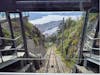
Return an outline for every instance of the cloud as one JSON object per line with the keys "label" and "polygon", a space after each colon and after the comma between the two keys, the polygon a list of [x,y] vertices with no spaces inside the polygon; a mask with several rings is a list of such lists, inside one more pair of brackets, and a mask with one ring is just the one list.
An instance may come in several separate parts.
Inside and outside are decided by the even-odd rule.
{"label": "cloud", "polygon": [[68,12],[62,11],[55,11],[51,12],[28,12],[32,14],[38,13],[36,14],[46,14],[50,15],[57,14],[74,14],[74,15],[78,14],[82,14],[84,12],[76,11],[66,11]]}
{"label": "cloud", "polygon": [[33,24],[42,24],[47,23],[53,21],[58,21],[64,19],[62,18],[66,19],[70,17],[75,20],[78,18],[80,18],[81,15],[74,16],[76,15],[72,16],[68,15],[69,16],[63,15],[46,15],[48,16],[44,16],[41,18],[29,21],[30,22]]}

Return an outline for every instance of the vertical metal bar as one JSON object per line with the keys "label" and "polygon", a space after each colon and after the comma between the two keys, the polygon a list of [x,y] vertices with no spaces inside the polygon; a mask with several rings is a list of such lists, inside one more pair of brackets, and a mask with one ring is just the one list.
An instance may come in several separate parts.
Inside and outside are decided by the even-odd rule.
{"label": "vertical metal bar", "polygon": [[87,67],[87,59],[85,58],[83,65],[86,67]]}
{"label": "vertical metal bar", "polygon": [[[10,15],[10,13],[8,12],[6,12],[6,16],[9,24],[11,36],[12,39],[15,39],[13,29],[11,20]],[[11,46],[14,48],[16,48],[16,41],[12,41],[13,45]],[[15,53],[17,57],[17,50],[15,50]]]}
{"label": "vertical metal bar", "polygon": [[[9,25],[11,34],[11,38],[14,39],[15,37],[14,36],[13,29],[11,21],[10,15],[7,11],[6,13],[6,15]],[[12,41],[13,45],[13,48],[17,47],[16,46],[14,41]]]}
{"label": "vertical metal bar", "polygon": [[3,61],[2,54],[0,50],[0,56],[2,63]]}
{"label": "vertical metal bar", "polygon": [[[0,37],[4,37],[3,30],[2,32],[1,22],[0,24]],[[1,38],[2,44],[1,46],[3,47],[5,44],[4,40],[2,39]]]}
{"label": "vertical metal bar", "polygon": [[22,14],[23,13],[19,12],[19,17],[21,26],[21,30],[23,39],[24,47],[25,49],[26,57],[28,57],[28,53],[27,44],[25,33],[25,28],[23,23],[23,19]]}
{"label": "vertical metal bar", "polygon": [[[1,22],[0,24],[0,36],[3,37],[4,36],[2,31]],[[2,63],[3,61],[2,56],[2,52],[0,50],[0,56]],[[2,44],[3,43],[1,46],[5,45],[4,44],[4,40],[2,40]]]}
{"label": "vertical metal bar", "polygon": [[[99,20],[96,27],[96,30],[94,38],[97,38],[99,34]],[[92,48],[96,48],[96,41],[98,40],[94,40],[93,43]]]}
{"label": "vertical metal bar", "polygon": [[23,60],[20,60],[20,65],[22,69],[24,67],[24,63]]}
{"label": "vertical metal bar", "polygon": [[84,42],[86,30],[88,21],[88,17],[89,13],[87,10],[86,13],[84,23],[82,31],[81,39],[80,44],[79,59],[79,62],[77,63],[81,64],[83,56],[83,52]]}

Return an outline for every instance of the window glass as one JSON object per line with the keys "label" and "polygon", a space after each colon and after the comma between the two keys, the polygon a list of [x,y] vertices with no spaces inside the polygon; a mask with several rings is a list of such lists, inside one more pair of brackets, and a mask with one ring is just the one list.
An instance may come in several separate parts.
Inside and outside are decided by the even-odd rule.
{"label": "window glass", "polygon": [[5,13],[4,12],[0,12],[0,20],[6,19]]}

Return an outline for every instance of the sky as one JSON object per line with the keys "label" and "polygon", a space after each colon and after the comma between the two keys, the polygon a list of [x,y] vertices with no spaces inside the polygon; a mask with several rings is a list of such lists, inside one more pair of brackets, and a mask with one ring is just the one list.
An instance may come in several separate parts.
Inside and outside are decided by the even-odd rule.
{"label": "sky", "polygon": [[30,22],[33,24],[42,24],[47,23],[53,21],[58,21],[64,19],[62,18],[66,19],[70,17],[75,20],[76,20],[81,17],[83,12],[75,12],[71,11],[73,12],[30,12],[29,15],[29,21],[30,19],[29,23]]}
{"label": "sky", "polygon": [[[76,13],[75,11],[71,11],[71,12],[64,12],[63,10],[62,12],[29,12],[29,22],[31,22],[32,24],[44,24],[44,23],[47,23],[52,21],[59,21],[59,20],[62,20],[64,18],[66,19],[67,18],[71,17],[72,19],[77,20],[77,18],[79,18],[82,15],[83,12],[79,12],[77,11]],[[11,14],[11,18],[15,17],[15,15],[14,14]],[[0,19],[3,19],[3,17],[0,15]],[[18,17],[18,15],[16,15],[16,17]],[[24,12],[25,13],[25,12]],[[27,13],[27,12],[26,13]],[[5,18],[4,19],[5,19]]]}

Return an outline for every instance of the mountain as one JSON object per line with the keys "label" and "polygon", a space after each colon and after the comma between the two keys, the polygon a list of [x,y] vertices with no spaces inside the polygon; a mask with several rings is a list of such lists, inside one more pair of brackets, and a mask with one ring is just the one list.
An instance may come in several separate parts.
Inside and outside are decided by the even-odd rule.
{"label": "mountain", "polygon": [[43,33],[44,32],[52,29],[59,26],[61,22],[61,20],[57,21],[53,21],[43,24],[37,24],[36,27]]}

